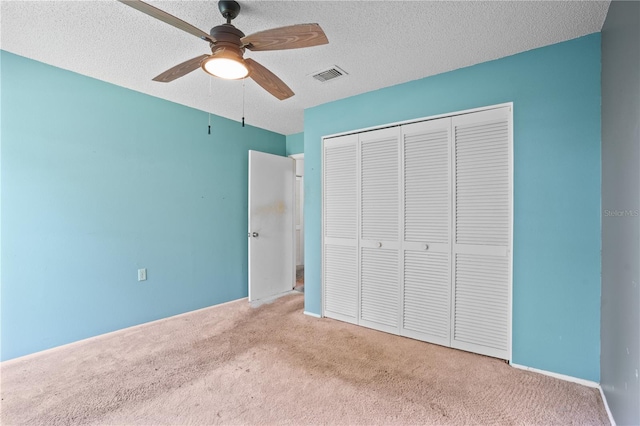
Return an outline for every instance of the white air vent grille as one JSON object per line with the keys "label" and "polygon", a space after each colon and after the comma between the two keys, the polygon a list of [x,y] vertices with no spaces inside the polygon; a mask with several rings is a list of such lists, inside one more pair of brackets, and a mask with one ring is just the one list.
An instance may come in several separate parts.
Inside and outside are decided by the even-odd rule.
{"label": "white air vent grille", "polygon": [[332,68],[318,72],[312,75],[313,78],[323,83],[327,81],[332,80],[347,74],[345,71],[336,66],[332,67]]}

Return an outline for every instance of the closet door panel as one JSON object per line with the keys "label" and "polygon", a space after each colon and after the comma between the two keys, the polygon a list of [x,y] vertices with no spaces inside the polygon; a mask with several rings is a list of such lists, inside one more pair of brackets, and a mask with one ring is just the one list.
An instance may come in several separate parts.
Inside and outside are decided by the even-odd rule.
{"label": "closet door panel", "polygon": [[402,320],[401,334],[418,339],[449,346],[450,342],[450,316],[451,278],[450,265],[451,179],[450,166],[451,144],[451,118],[446,118],[402,126],[403,194],[403,241]]}
{"label": "closet door panel", "polygon": [[323,251],[323,314],[328,317],[354,323],[358,321],[358,176],[357,170],[358,160],[358,135],[345,136],[324,140],[323,199],[324,212],[323,219],[324,240]]}
{"label": "closet door panel", "polygon": [[452,347],[510,360],[511,288],[511,194],[512,190],[511,169],[511,127],[509,107],[455,117],[452,120],[454,135],[454,216],[453,253],[455,261],[454,270]]}
{"label": "closet door panel", "polygon": [[482,347],[484,352],[488,355],[499,356],[507,352],[509,348],[509,316],[508,312],[509,302],[509,263],[507,257],[466,254],[457,254],[455,268],[455,304],[456,308],[455,329],[455,337],[457,348],[476,351],[477,347]]}
{"label": "closet door panel", "polygon": [[325,215],[324,220],[325,237],[353,240],[357,240],[358,221],[357,202],[358,193],[357,184],[357,135],[351,135],[344,137],[326,140],[324,152],[324,186],[323,190]]}
{"label": "closet door panel", "polygon": [[360,275],[360,325],[399,334],[400,304],[400,287],[399,283],[400,245],[400,129],[396,127],[363,133],[359,135],[360,151],[360,260],[361,264]]}
{"label": "closet door panel", "polygon": [[358,257],[357,247],[352,247],[343,245],[327,244],[324,249],[324,263],[325,267],[324,288],[324,308],[325,316],[353,323],[357,323],[358,273],[357,265]]}
{"label": "closet door panel", "polygon": [[361,240],[368,240],[397,242],[399,238],[399,206],[400,198],[399,173],[400,169],[399,158],[399,136],[400,128],[381,129],[383,130],[367,132],[360,134],[361,154]]}
{"label": "closet door panel", "polygon": [[404,256],[403,328],[402,335],[446,346],[450,345],[450,266],[448,253],[405,251]]}
{"label": "closet door panel", "polygon": [[361,319],[360,324],[369,327],[398,334],[398,314],[399,310],[398,279],[398,249],[391,249],[362,247],[361,252]]}
{"label": "closet door panel", "polygon": [[403,126],[404,192],[404,242],[435,243],[443,243],[449,246],[450,234],[450,172],[449,168],[450,146],[450,119],[448,118]]}

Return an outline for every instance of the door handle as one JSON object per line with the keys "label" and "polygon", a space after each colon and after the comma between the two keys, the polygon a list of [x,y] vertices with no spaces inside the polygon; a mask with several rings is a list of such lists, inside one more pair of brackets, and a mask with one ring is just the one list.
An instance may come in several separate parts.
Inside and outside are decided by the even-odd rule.
{"label": "door handle", "polygon": [[257,237],[260,235],[256,232],[253,232],[252,235],[253,237]]}

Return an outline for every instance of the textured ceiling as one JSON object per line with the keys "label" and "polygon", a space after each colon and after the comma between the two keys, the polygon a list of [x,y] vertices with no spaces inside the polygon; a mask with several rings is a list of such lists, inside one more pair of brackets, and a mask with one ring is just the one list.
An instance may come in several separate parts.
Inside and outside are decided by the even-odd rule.
{"label": "textured ceiling", "polygon": [[[284,134],[293,134],[303,130],[303,112],[305,108],[385,87],[506,56],[600,31],[606,16],[610,1],[476,1],[470,2],[432,1],[240,1],[242,10],[233,23],[246,34],[270,28],[300,23],[318,22],[329,38],[329,45],[297,50],[245,53],[271,70],[293,89],[296,96],[280,102],[250,80],[245,81],[245,115],[246,123]],[[114,0],[92,1],[1,1],[1,28],[0,49],[138,91],[239,121],[242,116],[242,82],[214,79],[199,69],[169,84],[150,81],[153,77],[184,60],[210,52],[208,43],[152,18]],[[211,27],[224,22],[215,1],[148,1],[154,5],[208,32]],[[335,65],[345,70],[349,75],[323,84],[310,76]]]}

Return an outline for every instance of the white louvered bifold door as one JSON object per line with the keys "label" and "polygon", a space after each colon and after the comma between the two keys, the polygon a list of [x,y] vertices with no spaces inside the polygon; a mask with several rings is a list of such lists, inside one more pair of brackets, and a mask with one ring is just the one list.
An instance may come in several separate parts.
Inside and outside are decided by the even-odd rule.
{"label": "white louvered bifold door", "polygon": [[451,347],[505,359],[510,359],[511,289],[511,198],[512,185],[511,170],[511,115],[509,107],[452,117],[454,141],[453,157],[454,161],[453,269],[452,326]]}
{"label": "white louvered bifold door", "polygon": [[450,307],[451,287],[450,256],[451,246],[450,242],[451,202],[450,192],[451,182],[450,166],[451,140],[451,118],[404,125],[402,129],[404,196],[403,202],[404,236],[402,245],[404,257],[403,262],[402,315],[401,334],[407,336],[446,346],[450,346]]}
{"label": "white louvered bifold door", "polygon": [[360,320],[358,324],[384,331],[399,333],[400,307],[399,265],[400,229],[400,127],[384,129],[361,133],[359,137],[360,147],[360,273]]}
{"label": "white louvered bifold door", "polygon": [[353,323],[358,323],[358,171],[358,135],[349,135],[325,140],[324,145],[323,195],[324,215],[323,277],[324,281],[323,310],[325,316]]}

